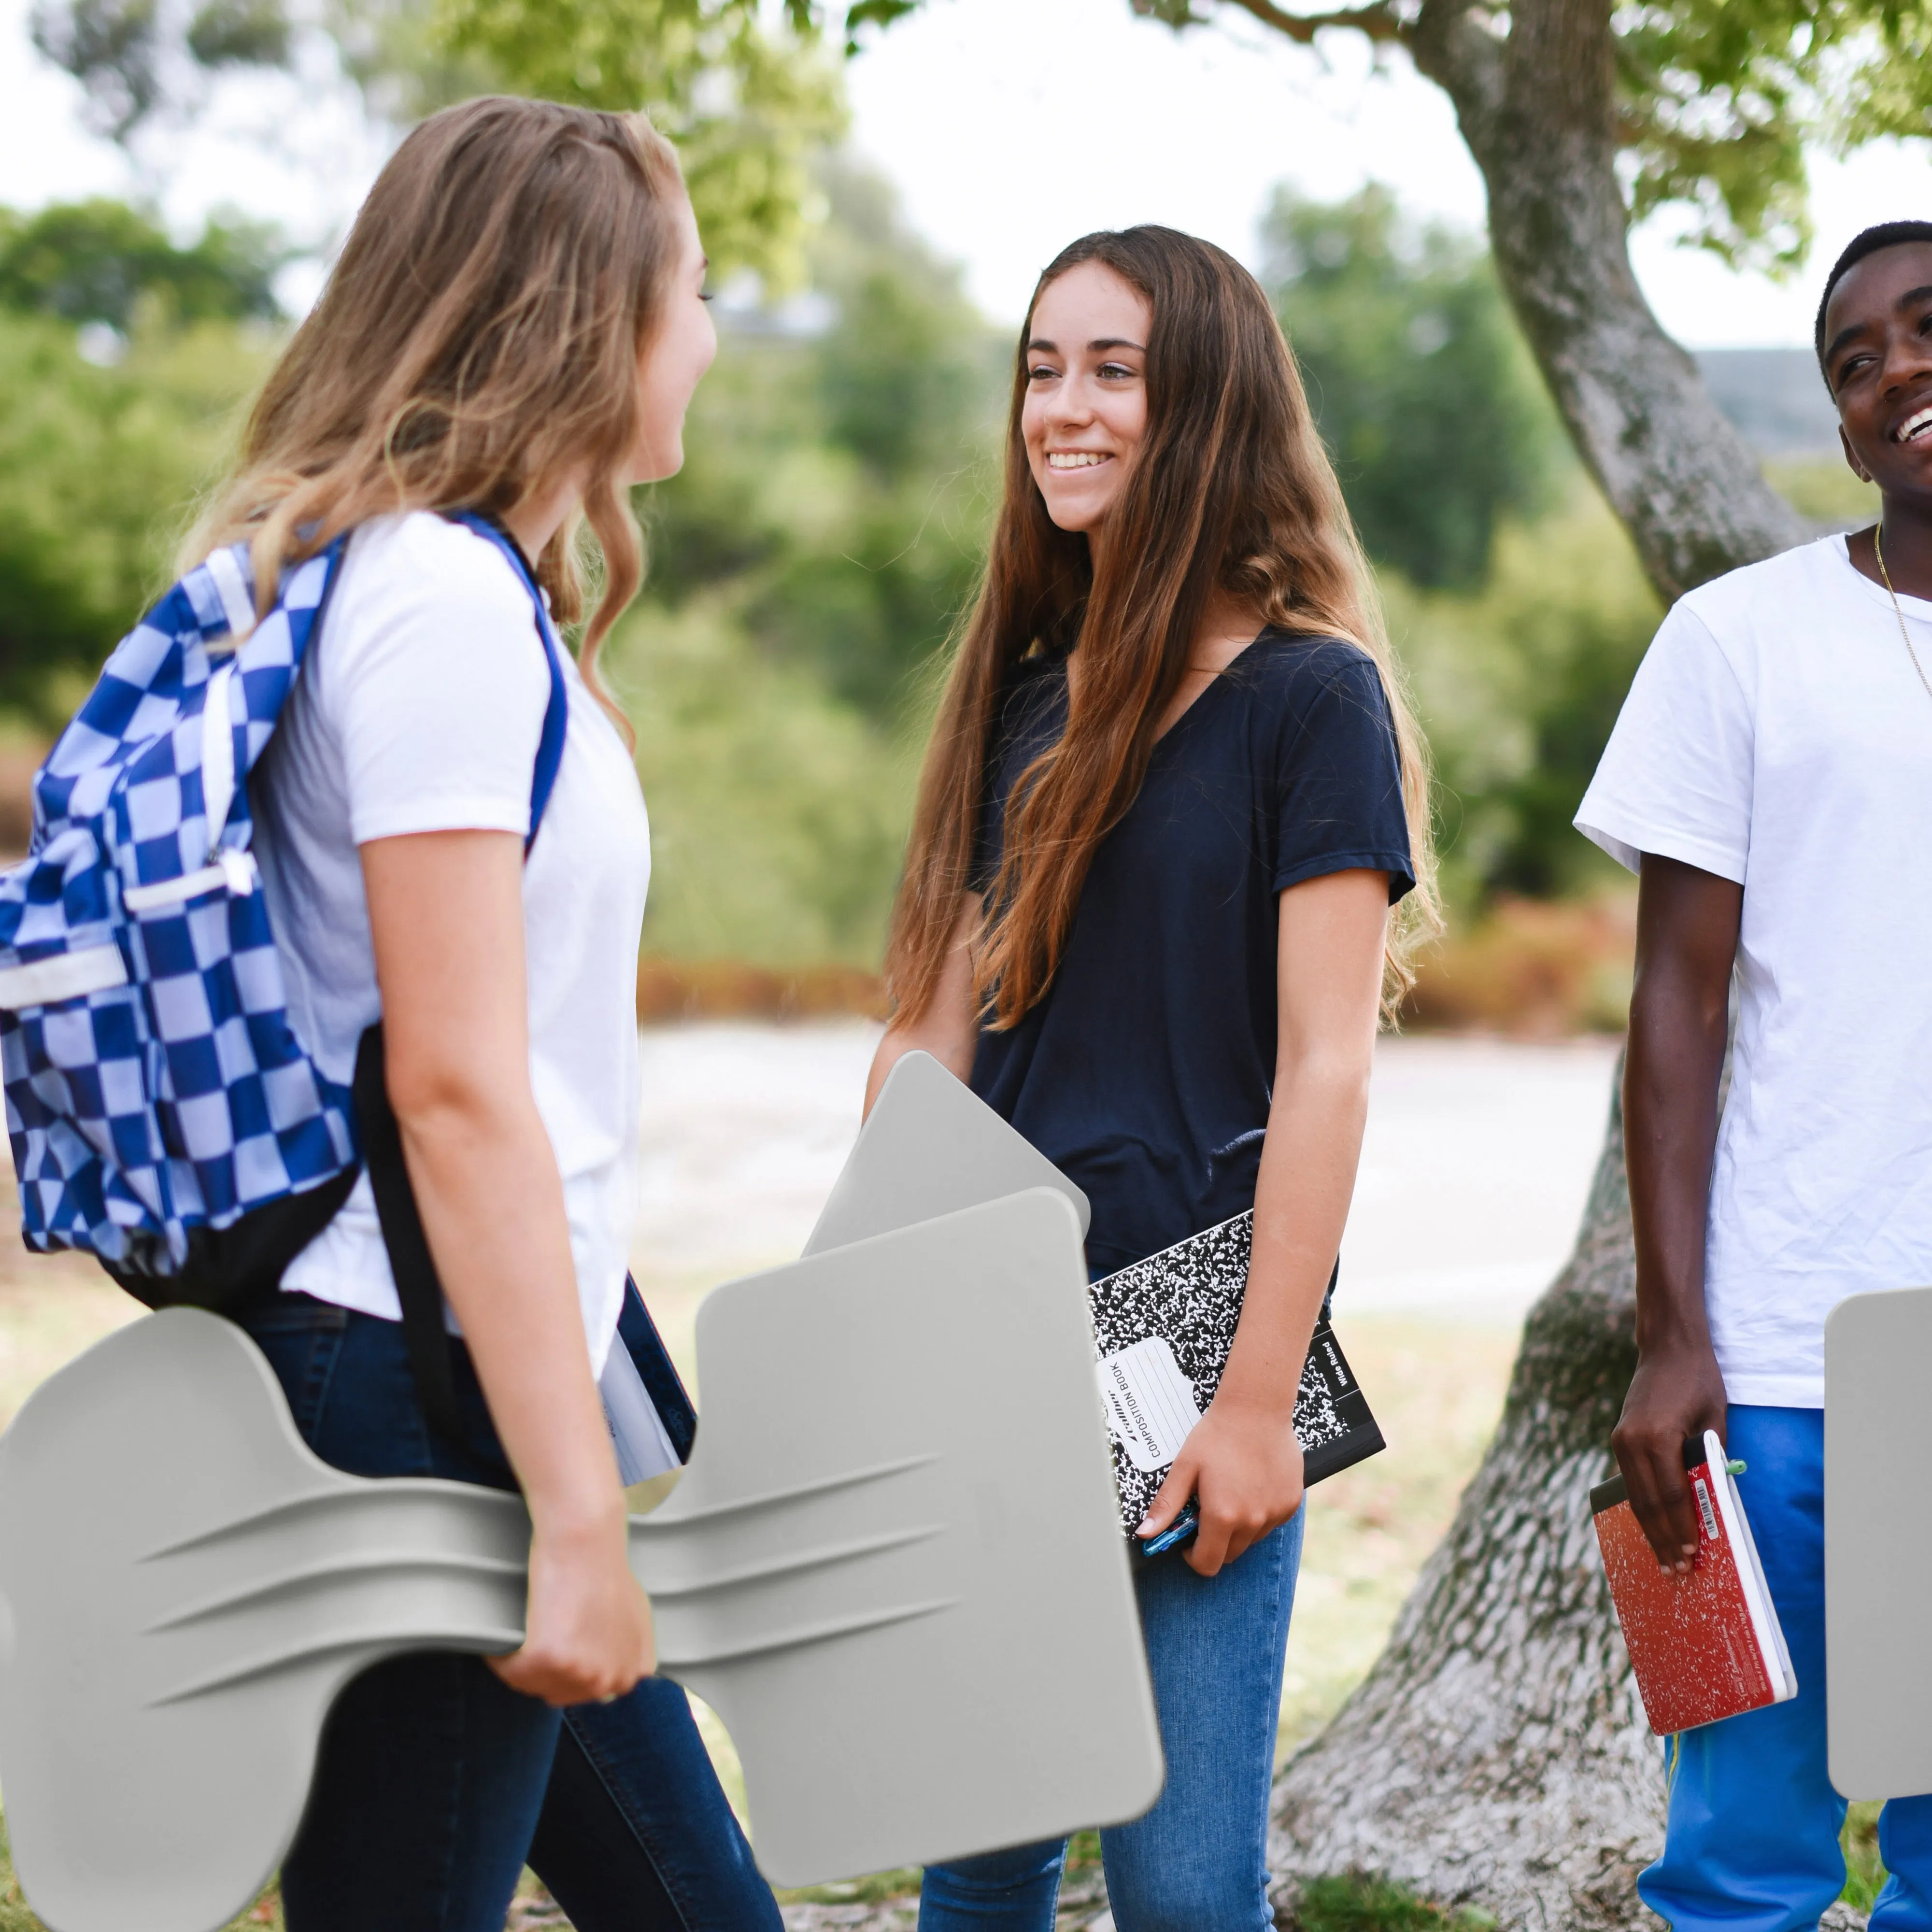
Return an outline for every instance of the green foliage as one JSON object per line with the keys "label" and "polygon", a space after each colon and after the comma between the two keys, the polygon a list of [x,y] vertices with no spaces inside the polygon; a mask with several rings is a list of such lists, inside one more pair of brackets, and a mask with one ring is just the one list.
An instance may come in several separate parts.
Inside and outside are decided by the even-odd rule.
{"label": "green foliage", "polygon": [[1406,229],[1387,189],[1372,185],[1346,202],[1324,206],[1279,188],[1262,224],[1264,275],[1300,363],[1311,401],[1359,530],[1370,554],[1423,586],[1470,587],[1484,577],[1498,518],[1532,514],[1545,505],[1561,454],[1561,431],[1480,244],[1438,226]]}
{"label": "green foliage", "polygon": [[440,55],[475,62],[512,91],[614,110],[645,110],[677,146],[708,251],[721,269],[748,265],[779,288],[795,286],[802,276],[802,224],[812,153],[842,131],[844,112],[839,76],[820,53],[815,32],[773,34],[761,21],[758,0],[548,0],[539,8],[524,0],[433,0],[429,43]]}
{"label": "green foliage", "polygon": [[1633,154],[1630,202],[1635,220],[1667,204],[1687,205],[1694,213],[1690,238],[1735,265],[1748,257],[1777,273],[1802,263],[1810,238],[1802,141],[1808,94],[1816,78],[1810,54],[1820,14],[1852,11],[1788,0],[1681,0],[1673,6],[1634,10],[1617,41],[1619,83],[1627,117],[1626,140]]}
{"label": "green foliage", "polygon": [[76,203],[51,205],[29,216],[0,208],[0,309],[50,314],[71,322],[98,322],[126,334],[144,297],[157,304],[167,319],[182,322],[278,317],[272,278],[290,255],[272,226],[242,220],[212,219],[193,246],[178,248],[149,217],[118,200],[97,198]]}
{"label": "green foliage", "polygon": [[1583,888],[1606,876],[1612,863],[1574,832],[1570,823],[1660,612],[1626,537],[1595,494],[1580,489],[1569,509],[1532,526],[1508,524],[1500,532],[1490,580],[1474,595],[1420,592],[1392,577],[1383,580],[1391,634],[1406,667],[1434,758],[1445,891],[1466,908],[1496,890],[1544,897]]}
{"label": "green foliage", "polygon": [[1925,136],[1932,109],[1932,8],[1902,0],[1672,0],[1672,4],[1623,9],[1618,16],[1618,56],[1634,219],[1672,202],[1693,212],[1690,239],[1736,266],[1749,262],[1781,274],[1801,266],[1810,238],[1803,147],[1814,140],[1844,152],[1882,134]]}
{"label": "green foliage", "polygon": [[1924,138],[1932,119],[1932,8],[1917,0],[1915,4],[1895,4],[1880,8],[1861,4],[1859,14],[1877,14],[1861,40],[1853,44],[1844,84],[1826,103],[1822,129],[1840,153],[1876,137]]}
{"label": "green foliage", "polygon": [[74,696],[70,680],[92,671],[156,592],[170,580],[172,543],[230,444],[241,400],[266,370],[268,350],[234,324],[208,322],[185,330],[137,329],[125,358],[114,368],[95,368],[79,356],[74,327],[47,316],[0,314],[0,701],[51,721]]}
{"label": "green foliage", "polygon": [[1384,1877],[1354,1874],[1314,1880],[1302,1890],[1292,1919],[1299,1932],[1491,1932],[1496,1922],[1490,1915],[1470,1908],[1450,1909],[1423,1899],[1406,1887]]}
{"label": "green foliage", "polygon": [[839,702],[807,668],[777,664],[756,646],[726,599],[701,598],[675,613],[645,606],[621,625],[608,660],[611,679],[638,731],[638,763],[652,821],[653,872],[643,941],[646,952],[676,958],[732,958],[764,965],[837,960],[872,966],[878,958],[909,812],[914,757],[853,707]]}
{"label": "green foliage", "polygon": [[772,660],[812,670],[840,697],[880,720],[892,717],[970,596],[977,574],[992,498],[987,458],[996,440],[1004,353],[960,291],[956,272],[937,262],[899,224],[888,191],[876,178],[834,163],[821,172],[830,213],[812,243],[815,296],[832,318],[819,333],[787,330],[784,311],[733,318],[727,310],[718,361],[699,391],[686,431],[686,469],[654,493],[648,507],[652,551],[650,596],[671,606],[728,589],[739,620]]}
{"label": "green foliage", "polygon": [[[800,281],[812,156],[844,129],[842,76],[821,46],[810,7],[788,0],[783,25],[766,22],[759,0],[324,0],[316,22],[334,40],[343,64],[376,112],[403,122],[482,91],[518,92],[620,111],[645,109],[677,146],[712,259],[723,270],[748,266],[781,290]],[[94,130],[126,146],[163,110],[178,120],[190,118],[202,105],[206,73],[236,68],[291,68],[296,43],[285,0],[204,0],[195,10],[163,9],[156,0],[36,0],[31,31],[40,52],[82,83]]]}
{"label": "green foliage", "polygon": [[622,628],[610,660],[640,735],[638,761],[652,814],[655,867],[645,948],[669,957],[732,957],[771,965],[834,960],[875,965],[898,869],[936,654],[976,578],[991,502],[985,455],[996,440],[1005,353],[960,292],[956,272],[937,262],[899,224],[890,192],[875,176],[832,161],[820,176],[830,212],[812,239],[814,298],[806,309],[724,315],[719,359],[698,392],[686,431],[687,466],[647,502],[652,561],[646,598]]}

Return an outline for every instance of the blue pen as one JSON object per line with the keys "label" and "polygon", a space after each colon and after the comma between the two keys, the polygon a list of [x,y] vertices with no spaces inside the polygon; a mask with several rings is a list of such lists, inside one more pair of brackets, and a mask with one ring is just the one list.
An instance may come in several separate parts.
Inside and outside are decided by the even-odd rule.
{"label": "blue pen", "polygon": [[1141,1552],[1144,1558],[1157,1557],[1178,1546],[1195,1535],[1198,1528],[1198,1501],[1190,1498],[1176,1520],[1164,1531],[1140,1541]]}

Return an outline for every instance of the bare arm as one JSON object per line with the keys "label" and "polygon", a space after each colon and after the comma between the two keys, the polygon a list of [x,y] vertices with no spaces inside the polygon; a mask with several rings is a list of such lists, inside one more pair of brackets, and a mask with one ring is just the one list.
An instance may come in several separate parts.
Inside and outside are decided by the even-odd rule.
{"label": "bare arm", "polygon": [[360,851],[383,1010],[388,1086],[424,1232],[533,1521],[526,1639],[521,1649],[490,1664],[512,1688],[562,1705],[621,1694],[654,1666],[649,1604],[627,1568],[625,1502],[590,1366],[557,1165],[530,1087],[521,897],[523,842],[506,832],[454,832],[380,839]]}
{"label": "bare arm", "polygon": [[890,1025],[878,1046],[868,1078],[863,1110],[868,1115],[894,1064],[908,1051],[926,1051],[962,1082],[969,1079],[977,1042],[978,1024],[973,994],[971,947],[982,916],[980,895],[964,894],[945,968],[932,1005],[916,1022]]}
{"label": "bare arm", "polygon": [[1346,1223],[1359,1158],[1379,1002],[1388,905],[1387,874],[1353,869],[1308,881],[1280,895],[1278,951],[1278,1049],[1274,1087],[1256,1196],[1254,1242],[1244,1306],[1226,1370],[1212,1404],[1188,1438],[1150,1510],[1141,1534],[1157,1534],[1197,1495],[1202,1520],[1186,1560],[1208,1576],[1294,1514],[1303,1497],[1302,1454],[1292,1422],[1303,1366]]}
{"label": "bare arm", "polygon": [[1725,1436],[1726,1396],[1710,1342],[1704,1301],[1703,1270],[1708,1193],[1718,1121],[1718,1097],[1726,1042],[1730,982],[1741,927],[1742,886],[1679,862],[1646,853],[1641,863],[1636,969],[1624,1083],[1625,1150],[1636,1257],[1636,1336],[1640,1359],[1612,1442],[1637,1520],[1664,1568],[1688,1570],[1698,1547],[1698,1527],[1681,1459],[1684,1439],[1708,1428]]}

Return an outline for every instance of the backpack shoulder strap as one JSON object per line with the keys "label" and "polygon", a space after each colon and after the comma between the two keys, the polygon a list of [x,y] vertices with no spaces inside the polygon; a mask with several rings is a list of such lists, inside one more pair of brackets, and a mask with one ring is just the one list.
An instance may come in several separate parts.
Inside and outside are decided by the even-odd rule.
{"label": "backpack shoulder strap", "polygon": [[544,598],[520,548],[495,524],[478,513],[465,511],[449,513],[450,520],[463,524],[496,547],[512,566],[532,601],[536,631],[544,650],[550,680],[550,690],[533,770],[529,831],[525,847],[526,855],[536,838],[561,767],[568,725],[568,695],[559,645]]}

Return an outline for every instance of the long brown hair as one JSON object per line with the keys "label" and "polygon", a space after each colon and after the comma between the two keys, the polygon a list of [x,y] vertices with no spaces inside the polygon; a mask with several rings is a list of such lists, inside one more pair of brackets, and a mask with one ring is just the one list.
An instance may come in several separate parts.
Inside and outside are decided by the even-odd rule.
{"label": "long brown hair", "polygon": [[[1096,848],[1132,804],[1146,772],[1160,718],[1180,685],[1203,610],[1217,589],[1285,632],[1351,640],[1375,660],[1395,724],[1417,889],[1391,922],[1384,995],[1390,1009],[1410,981],[1406,958],[1415,934],[1436,923],[1426,753],[1386,637],[1370,575],[1310,411],[1293,356],[1264,294],[1250,274],[1219,247],[1162,226],[1144,226],[1084,236],[1064,250],[1041,275],[1020,334],[1006,437],[1004,497],[981,590],[962,634],[926,758],[887,952],[886,978],[900,1019],[916,1020],[931,1006],[952,945],[968,875],[994,711],[1007,671],[1030,652],[1079,650],[1082,667],[1062,738],[1031,764],[1016,785],[1008,836],[974,957],[975,994],[992,1024],[1011,1027],[1043,996],[1056,970]],[[1034,308],[1056,278],[1088,261],[1104,264],[1148,302],[1146,430],[1110,518],[1097,573],[1086,538],[1054,525],[1030,472],[1022,427]]]}
{"label": "long brown hair", "polygon": [[[365,519],[395,510],[466,508],[501,518],[576,472],[584,476],[584,512],[602,551],[604,586],[578,652],[586,680],[602,698],[594,663],[598,645],[642,580],[641,543],[623,492],[622,469],[638,440],[638,369],[676,266],[682,183],[674,152],[644,118],[513,98],[489,97],[437,112],[412,130],[380,174],[356,220],[319,302],[296,333],[254,406],[237,462],[184,548],[190,561],[224,542],[251,541],[259,607],[272,602],[279,570]],[[535,564],[560,620],[576,621],[585,602],[572,518]]]}

